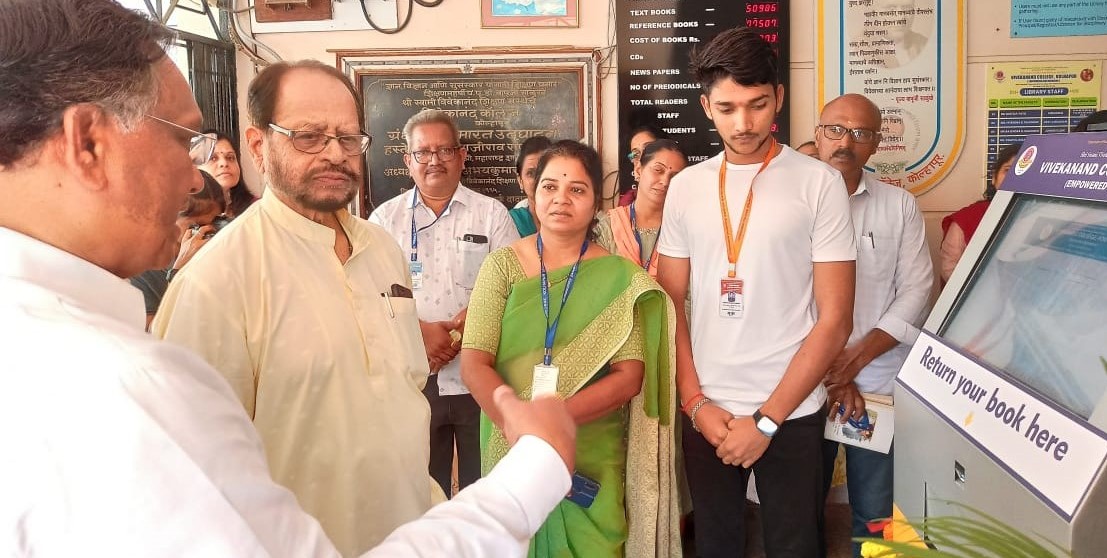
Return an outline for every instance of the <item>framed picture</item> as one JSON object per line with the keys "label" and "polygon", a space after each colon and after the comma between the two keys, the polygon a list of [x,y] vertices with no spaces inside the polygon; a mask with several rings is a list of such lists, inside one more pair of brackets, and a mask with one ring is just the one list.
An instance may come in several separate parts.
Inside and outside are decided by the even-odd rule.
{"label": "framed picture", "polygon": [[539,27],[579,27],[578,10],[578,0],[481,0],[481,28],[516,28]]}
{"label": "framed picture", "polygon": [[349,76],[361,94],[367,129],[375,138],[366,154],[367,183],[356,203],[357,215],[368,216],[371,208],[408,190],[412,183],[402,157],[407,147],[401,132],[408,118],[426,108],[438,108],[453,117],[460,130],[461,140],[468,152],[462,183],[479,193],[499,199],[508,207],[523,199],[515,175],[515,155],[521,143],[531,135],[578,139],[590,145],[600,146],[600,80],[596,52],[590,48],[517,46],[466,50],[444,49],[336,50],[336,66]]}

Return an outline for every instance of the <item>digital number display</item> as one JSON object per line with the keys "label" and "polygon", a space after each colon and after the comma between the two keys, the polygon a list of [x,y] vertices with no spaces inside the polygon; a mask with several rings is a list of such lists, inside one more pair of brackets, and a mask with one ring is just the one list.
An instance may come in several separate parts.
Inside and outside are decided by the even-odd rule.
{"label": "digital number display", "polygon": [[746,18],[745,21],[747,27],[754,28],[774,28],[778,26],[778,22],[777,18]]}
{"label": "digital number display", "polygon": [[759,13],[776,13],[778,9],[777,3],[773,2],[768,2],[764,3],[751,3],[746,5],[746,13],[750,14]]}
{"label": "digital number display", "polygon": [[[759,0],[738,3],[731,0],[616,0],[616,33],[619,79],[618,87],[620,136],[618,142],[620,150],[628,149],[630,131],[643,124],[654,126],[680,142],[690,162],[699,162],[716,155],[721,148],[711,121],[705,117],[700,106],[701,88],[692,77],[687,63],[692,50],[705,44],[722,31],[737,27],[748,28],[768,42],[779,55],[781,68],[789,68],[790,4],[777,0]],[[772,127],[778,141],[789,143],[789,110],[786,106]],[[624,188],[634,182],[631,163],[625,158],[620,158],[620,185]],[[787,88],[788,72],[784,70],[779,78]]]}

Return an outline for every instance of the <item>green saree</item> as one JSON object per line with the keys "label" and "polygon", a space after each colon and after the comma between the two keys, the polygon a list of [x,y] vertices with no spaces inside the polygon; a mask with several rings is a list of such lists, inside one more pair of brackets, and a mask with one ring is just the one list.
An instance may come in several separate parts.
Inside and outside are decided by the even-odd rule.
{"label": "green saree", "polygon": [[[577,429],[577,471],[601,484],[594,504],[586,509],[566,500],[555,509],[531,542],[530,557],[651,557],[680,555],[674,458],[673,421],[675,415],[674,356],[671,352],[674,327],[672,306],[664,292],[645,272],[624,258],[608,256],[582,261],[576,284],[560,320],[552,358],[559,367],[558,392],[565,399],[604,377],[609,371],[608,363],[631,359],[643,360],[645,374],[641,392],[628,404]],[[541,361],[545,327],[538,278],[526,278],[511,248],[492,253],[482,268],[469,306],[465,347],[496,354],[495,369],[520,397],[529,398],[533,367]],[[482,414],[481,427],[482,468],[486,473],[506,454],[508,447],[502,433]],[[570,266],[551,271],[551,315],[556,314]]]}

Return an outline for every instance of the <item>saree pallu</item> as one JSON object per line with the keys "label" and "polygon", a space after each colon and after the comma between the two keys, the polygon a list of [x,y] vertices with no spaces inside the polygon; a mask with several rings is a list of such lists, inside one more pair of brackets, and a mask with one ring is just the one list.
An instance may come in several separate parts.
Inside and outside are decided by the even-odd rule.
{"label": "saree pallu", "polygon": [[[586,509],[566,500],[555,509],[532,540],[529,557],[656,557],[681,556],[674,442],[675,393],[674,314],[669,298],[643,270],[621,257],[607,256],[582,262],[572,294],[561,317],[553,352],[553,362],[559,367],[558,394],[565,399],[608,374],[608,363],[630,337],[636,318],[639,322],[645,375],[641,391],[626,405],[578,428],[576,463],[578,472],[600,483],[601,488],[593,504]],[[545,321],[542,313],[539,278],[527,278],[513,284],[507,298],[495,368],[521,398],[530,398],[533,367],[542,361]],[[481,426],[482,467],[486,473],[509,449],[502,434],[482,413]],[[569,266],[551,272],[551,314],[556,314]]]}

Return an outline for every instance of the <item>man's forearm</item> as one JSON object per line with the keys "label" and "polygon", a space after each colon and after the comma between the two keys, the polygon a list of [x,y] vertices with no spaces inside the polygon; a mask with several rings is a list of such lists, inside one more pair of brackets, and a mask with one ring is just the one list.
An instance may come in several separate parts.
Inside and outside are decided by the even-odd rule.
{"label": "man's forearm", "polygon": [[779,424],[788,418],[822,381],[830,364],[842,349],[849,335],[849,319],[835,320],[820,318],[789,364],[781,381],[762,407],[761,412]]}
{"label": "man's forearm", "polygon": [[853,382],[863,369],[875,359],[899,345],[899,341],[887,332],[878,328],[873,328],[862,339],[858,341],[855,347],[848,347],[843,351],[853,353],[851,361],[845,364],[842,370],[831,374],[827,379],[828,386],[839,385]]}
{"label": "man's forearm", "polygon": [[861,367],[862,368],[875,359],[899,345],[899,341],[887,332],[879,328],[874,328],[867,333],[865,337],[859,342],[862,346],[861,355],[864,361]]}
{"label": "man's forearm", "polygon": [[676,320],[677,324],[676,341],[676,384],[678,392],[678,406],[683,407],[696,395],[701,392],[701,387],[697,372],[694,365],[688,323],[682,308],[677,313]]}

